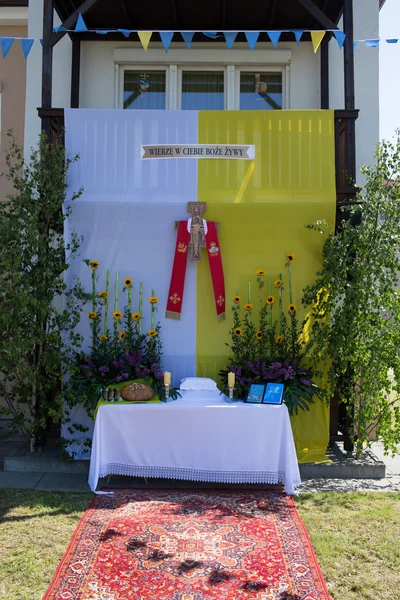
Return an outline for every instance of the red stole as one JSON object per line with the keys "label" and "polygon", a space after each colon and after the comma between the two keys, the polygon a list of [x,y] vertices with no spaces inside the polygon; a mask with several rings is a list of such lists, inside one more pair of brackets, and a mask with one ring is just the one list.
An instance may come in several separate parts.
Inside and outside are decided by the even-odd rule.
{"label": "red stole", "polygon": [[[188,221],[180,221],[179,223],[175,253],[170,287],[168,297],[166,313],[166,318],[168,318],[180,320],[181,315],[186,271],[189,240]],[[207,221],[208,230],[206,236],[206,244],[214,293],[215,303],[218,320],[221,321],[225,319],[225,292],[224,275],[220,250],[216,226],[214,222]]]}

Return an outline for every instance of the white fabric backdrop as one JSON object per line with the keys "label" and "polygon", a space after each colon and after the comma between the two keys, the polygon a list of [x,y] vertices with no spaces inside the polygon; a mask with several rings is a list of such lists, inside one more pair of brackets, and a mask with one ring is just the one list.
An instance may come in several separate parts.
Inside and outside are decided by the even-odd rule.
{"label": "white fabric backdrop", "polygon": [[[181,377],[196,375],[196,266],[188,263],[182,316],[180,322],[164,319],[176,240],[173,221],[188,218],[186,203],[197,200],[197,160],[141,160],[141,144],[170,144],[198,143],[198,111],[139,111],[76,109],[66,109],[65,113],[66,125],[66,149],[70,158],[78,153],[81,159],[70,168],[69,183],[71,193],[83,187],[83,195],[75,203],[65,229],[67,242],[72,230],[83,236],[80,253],[82,259],[98,260],[100,264],[98,290],[105,289],[106,269],[111,270],[110,308],[114,301],[113,277],[119,272],[119,309],[123,306],[126,295],[122,293],[123,278],[133,277],[133,310],[138,310],[139,282],[144,282],[143,329],[150,329],[150,306],[147,301],[153,287],[159,300],[156,318],[161,324],[161,337],[164,347],[164,367],[173,374],[173,384],[179,384]],[[91,290],[91,270],[78,258],[68,273],[69,281],[77,274],[87,290]],[[92,424],[83,409],[77,408],[71,414],[73,421],[90,426],[92,435]],[[89,346],[90,330],[87,315],[83,314],[81,328]],[[79,443],[74,449],[78,456],[82,455]],[[71,439],[70,433],[64,427],[63,436]]]}

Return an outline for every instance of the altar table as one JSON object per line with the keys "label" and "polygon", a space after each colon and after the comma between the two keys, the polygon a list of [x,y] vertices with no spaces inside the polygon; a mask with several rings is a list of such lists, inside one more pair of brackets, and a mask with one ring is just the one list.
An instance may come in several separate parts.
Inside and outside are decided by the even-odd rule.
{"label": "altar table", "polygon": [[90,465],[89,484],[92,491],[96,490],[98,479],[111,474],[141,477],[167,478],[194,481],[232,483],[284,483],[287,494],[293,494],[301,481],[288,411],[286,405],[264,405],[230,401],[217,391],[185,391],[177,401],[159,404],[125,404],[111,403],[99,407],[95,424]]}

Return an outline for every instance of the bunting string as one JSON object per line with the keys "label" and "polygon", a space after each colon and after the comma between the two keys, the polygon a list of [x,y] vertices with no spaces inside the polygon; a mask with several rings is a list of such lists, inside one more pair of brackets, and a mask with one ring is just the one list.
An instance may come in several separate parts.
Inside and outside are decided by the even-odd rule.
{"label": "bunting string", "polygon": [[[165,51],[169,50],[174,34],[180,34],[187,47],[190,48],[195,34],[200,33],[211,39],[224,37],[226,44],[229,49],[233,47],[238,33],[244,33],[250,49],[253,50],[256,46],[261,33],[266,33],[275,49],[283,33],[291,33],[299,46],[304,33],[310,34],[314,53],[317,52],[326,34],[333,34],[340,50],[345,43],[346,35],[342,30],[292,30],[288,29],[256,31],[226,31],[220,32],[198,31],[188,31],[184,30],[176,31],[145,31],[119,28],[115,29],[88,29],[81,14],[79,15],[74,29],[67,29],[61,25],[54,28],[54,33],[92,33],[104,36],[111,33],[119,33],[128,39],[132,33],[137,34],[144,51],[148,49],[153,32],[159,34]],[[6,58],[14,42],[19,40],[24,58],[27,59],[34,43],[38,41],[43,45],[43,40],[39,38],[0,37],[0,43],[3,58]],[[394,37],[385,39],[379,38],[359,40],[354,40],[354,51],[361,44],[371,48],[379,47],[380,43],[384,41],[389,44],[397,44],[400,38]]]}

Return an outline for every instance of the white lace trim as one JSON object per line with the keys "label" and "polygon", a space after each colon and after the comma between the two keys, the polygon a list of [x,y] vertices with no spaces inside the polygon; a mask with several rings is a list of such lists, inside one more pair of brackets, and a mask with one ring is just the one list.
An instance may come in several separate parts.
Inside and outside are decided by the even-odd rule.
{"label": "white lace trim", "polygon": [[284,471],[272,472],[274,471],[231,471],[209,470],[193,469],[177,467],[153,466],[136,466],[117,463],[108,463],[101,465],[99,472],[100,478],[110,475],[122,475],[134,477],[142,477],[174,479],[205,482],[242,484],[245,483],[273,484],[284,483],[287,494],[293,495],[296,489],[301,483],[299,477],[289,481]]}

